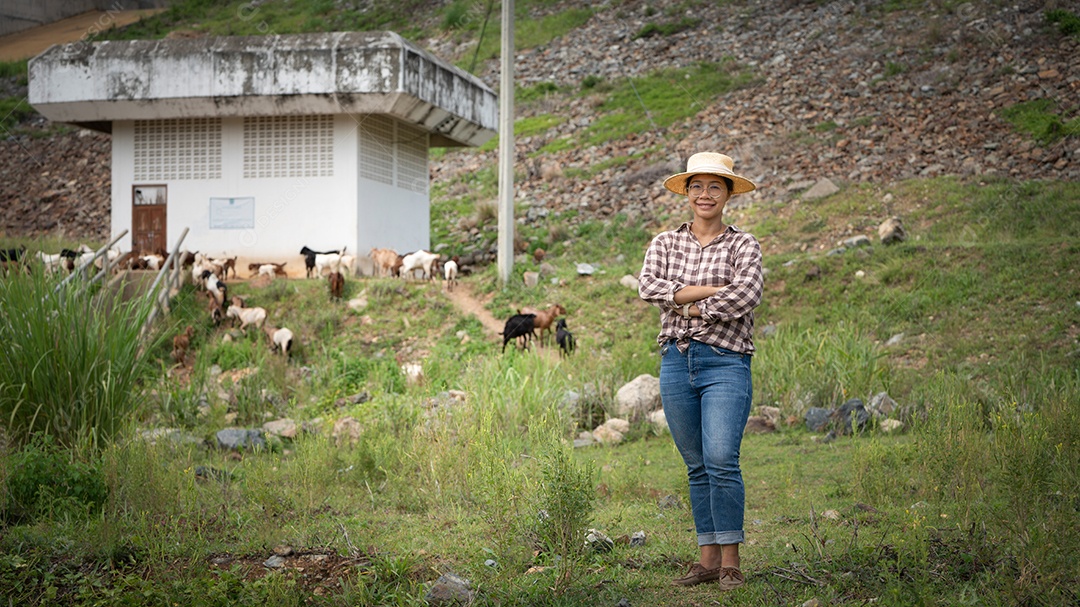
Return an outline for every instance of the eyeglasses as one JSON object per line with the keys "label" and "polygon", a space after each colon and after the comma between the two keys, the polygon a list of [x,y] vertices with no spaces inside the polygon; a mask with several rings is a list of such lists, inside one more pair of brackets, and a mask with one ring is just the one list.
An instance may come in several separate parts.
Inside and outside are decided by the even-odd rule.
{"label": "eyeglasses", "polygon": [[693,183],[688,188],[688,192],[691,196],[696,198],[701,196],[707,192],[707,196],[716,200],[727,193],[727,189],[720,185],[715,183],[711,184],[707,188],[703,185],[699,183]]}

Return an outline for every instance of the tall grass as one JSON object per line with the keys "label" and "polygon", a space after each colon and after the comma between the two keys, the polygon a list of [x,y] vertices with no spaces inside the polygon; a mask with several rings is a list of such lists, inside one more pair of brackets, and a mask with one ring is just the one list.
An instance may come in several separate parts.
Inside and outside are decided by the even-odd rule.
{"label": "tall grass", "polygon": [[808,407],[834,408],[852,397],[867,400],[876,393],[890,390],[892,372],[883,353],[861,326],[851,322],[841,322],[827,327],[792,325],[782,326],[771,336],[756,341],[757,351],[755,358],[755,401],[779,407],[787,413],[803,414]]}
{"label": "tall grass", "polygon": [[0,415],[12,441],[17,445],[25,444],[35,434],[49,435],[61,446],[81,451],[97,452],[134,423],[140,406],[139,389],[151,366],[143,354],[146,343],[140,341],[140,331],[150,309],[150,302],[140,299],[124,302],[104,293],[101,302],[76,282],[58,288],[58,279],[38,272],[27,274],[12,272],[0,283]]}

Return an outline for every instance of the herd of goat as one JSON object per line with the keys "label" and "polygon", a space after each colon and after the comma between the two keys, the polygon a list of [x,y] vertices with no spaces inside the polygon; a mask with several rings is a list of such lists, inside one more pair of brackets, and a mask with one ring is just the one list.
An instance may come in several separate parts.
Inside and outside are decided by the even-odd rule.
{"label": "herd of goat", "polygon": [[[236,266],[237,257],[213,258],[201,253],[181,251],[176,262],[189,271],[193,284],[206,297],[209,312],[215,325],[232,318],[245,333],[249,326],[264,331],[272,350],[286,356],[290,354],[295,336],[290,329],[267,323],[268,313],[263,307],[247,307],[242,297],[229,295],[226,279],[237,277]],[[13,265],[24,266],[29,259],[37,258],[47,272],[83,270],[91,265],[100,270],[105,262],[115,269],[148,270],[158,271],[164,267],[168,256],[163,252],[137,254],[110,249],[99,256],[85,244],[75,249],[62,249],[59,253],[49,254],[39,251],[29,258],[25,247],[0,249],[0,261],[7,270]],[[502,332],[504,353],[507,343],[516,340],[524,350],[534,338],[541,346],[545,344],[545,335],[553,336],[562,356],[570,355],[576,347],[575,339],[561,316],[567,313],[563,306],[556,304],[541,310],[524,308],[508,318]],[[440,255],[422,250],[402,255],[388,248],[371,248],[370,255],[375,275],[381,277],[415,278],[418,271],[424,280],[433,280],[440,269],[448,291],[453,291],[460,270],[458,257],[454,256],[439,264]],[[326,274],[331,299],[343,298],[346,275],[354,275],[357,269],[357,258],[340,250],[316,251],[304,245],[300,251],[305,263],[305,277],[321,279]],[[270,279],[288,276],[284,262],[254,262],[248,264],[249,278],[266,276]],[[189,326],[174,337],[172,357],[179,365],[186,366],[193,328]]]}

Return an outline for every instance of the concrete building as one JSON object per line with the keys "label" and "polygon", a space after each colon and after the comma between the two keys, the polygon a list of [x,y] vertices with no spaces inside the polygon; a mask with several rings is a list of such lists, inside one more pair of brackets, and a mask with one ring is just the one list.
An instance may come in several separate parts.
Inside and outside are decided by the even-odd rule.
{"label": "concrete building", "polygon": [[[402,252],[430,247],[429,147],[478,146],[497,134],[498,98],[481,80],[427,53],[391,32],[353,32],[256,37],[227,37],[56,45],[29,63],[29,101],[44,117],[112,134],[112,233],[131,230],[119,246],[137,251],[169,247],[186,227],[185,249],[263,261],[299,260],[299,248],[345,249],[364,257],[372,247],[389,247]],[[289,263],[292,275],[302,272],[302,264]]]}

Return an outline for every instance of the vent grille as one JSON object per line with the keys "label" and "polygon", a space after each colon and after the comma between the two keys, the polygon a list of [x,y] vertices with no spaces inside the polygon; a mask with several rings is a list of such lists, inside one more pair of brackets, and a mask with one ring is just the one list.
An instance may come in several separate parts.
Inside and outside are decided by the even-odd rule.
{"label": "vent grille", "polygon": [[385,116],[366,115],[360,124],[360,163],[359,172],[361,177],[423,194],[428,191],[429,177],[427,164],[428,132]]}
{"label": "vent grille", "polygon": [[394,133],[394,123],[392,119],[381,116],[372,115],[364,117],[360,125],[361,134],[360,141],[360,177],[383,183],[393,185],[393,177],[394,153],[393,149]]}
{"label": "vent grille", "polygon": [[221,120],[216,118],[188,118],[190,119],[138,120],[134,122],[134,180],[139,181],[156,181],[202,179],[218,179],[222,177],[221,158]]}
{"label": "vent grille", "polygon": [[333,177],[333,116],[278,116],[274,117],[248,117],[244,119],[243,156],[243,178],[322,177]]}
{"label": "vent grille", "polygon": [[428,132],[399,122],[398,134],[400,143],[398,147],[398,186],[419,193],[426,193],[428,189],[429,178],[427,162]]}

